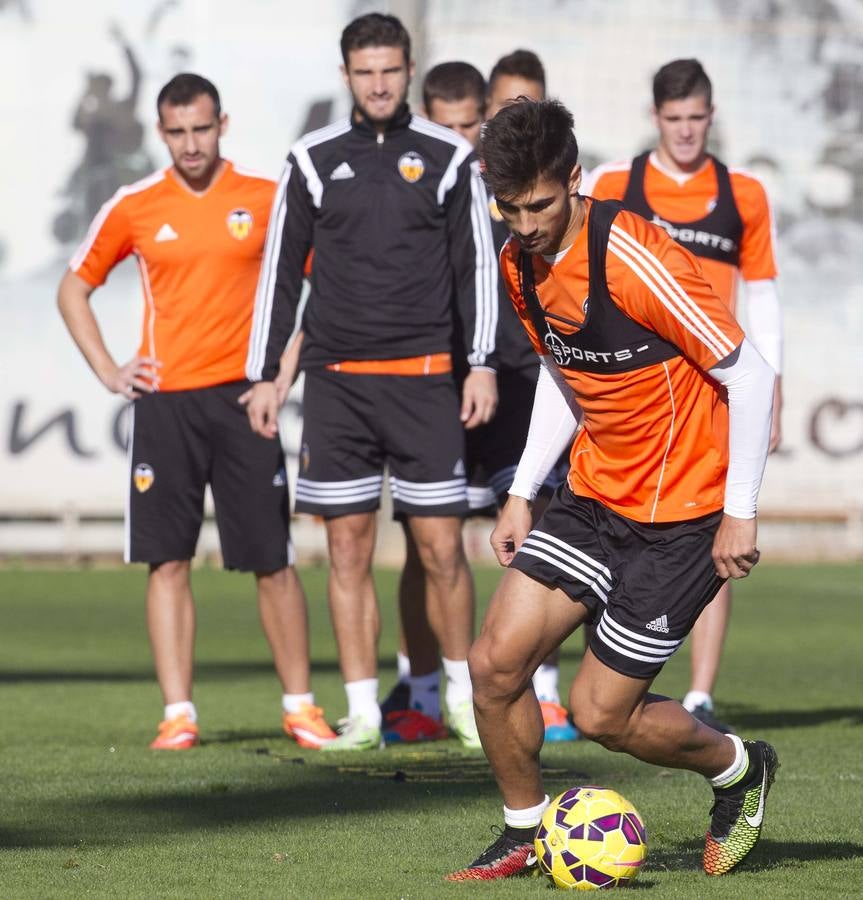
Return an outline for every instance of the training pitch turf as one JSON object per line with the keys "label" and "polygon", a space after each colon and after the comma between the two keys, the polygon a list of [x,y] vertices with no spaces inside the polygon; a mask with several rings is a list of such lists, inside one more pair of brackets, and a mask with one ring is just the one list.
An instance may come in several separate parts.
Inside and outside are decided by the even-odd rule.
{"label": "training pitch turf", "polygon": [[[144,635],[144,572],[138,568],[120,571],[0,571],[0,897],[107,897],[550,897],[545,881],[528,879],[477,885],[445,884],[442,875],[468,862],[493,839],[489,827],[501,821],[500,802],[482,753],[465,751],[453,740],[401,749],[331,756],[300,750],[280,734],[279,690],[257,622],[250,578],[204,569],[193,575],[199,608],[196,693],[204,744],[193,752],[157,754],[146,749],[162,712]],[[650,854],[636,888],[663,897],[843,897],[863,894],[863,759],[861,566],[762,566],[736,592],[733,622],[718,693],[719,714],[746,736],[765,737],[777,746],[782,765],[768,805],[763,839],[739,873],[714,880],[701,874],[700,856],[711,796],[703,779],[692,774],[650,767],[584,742],[549,747],[542,752],[549,794],[586,782],[615,788],[637,805],[648,827]],[[326,610],[324,571],[302,571],[312,610],[313,688],[332,721],[345,713],[344,698]],[[382,690],[393,683],[395,573],[377,573],[384,616]],[[688,655],[685,649],[665,668],[656,689],[679,697],[686,687]],[[568,684],[582,651],[578,634],[564,648],[563,677]],[[478,596],[487,597],[499,576],[495,570],[477,572]]]}

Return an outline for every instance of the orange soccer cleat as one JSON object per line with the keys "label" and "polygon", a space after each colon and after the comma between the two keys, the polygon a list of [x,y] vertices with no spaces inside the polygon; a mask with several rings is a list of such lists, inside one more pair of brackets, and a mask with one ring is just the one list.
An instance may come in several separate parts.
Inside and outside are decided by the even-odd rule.
{"label": "orange soccer cleat", "polygon": [[546,742],[560,742],[577,740],[579,736],[578,732],[569,720],[566,709],[562,705],[549,701],[540,701],[540,707],[542,712],[544,725]]}
{"label": "orange soccer cleat", "polygon": [[199,744],[199,732],[197,724],[189,719],[187,715],[183,714],[160,723],[158,736],[150,743],[150,749],[159,750],[186,750]]}
{"label": "orange soccer cleat", "polygon": [[335,739],[337,736],[324,719],[324,714],[322,708],[309,704],[302,704],[298,712],[292,713],[284,712],[283,717],[283,725],[285,733],[296,741],[299,746],[312,749],[319,749],[324,745]]}

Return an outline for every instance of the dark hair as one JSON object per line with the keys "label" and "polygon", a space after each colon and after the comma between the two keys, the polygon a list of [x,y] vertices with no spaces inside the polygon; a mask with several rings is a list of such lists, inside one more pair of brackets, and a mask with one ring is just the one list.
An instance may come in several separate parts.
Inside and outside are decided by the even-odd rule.
{"label": "dark hair", "polygon": [[431,102],[436,99],[446,102],[455,102],[470,98],[476,99],[480,112],[484,112],[486,101],[486,85],[484,77],[474,66],[466,62],[454,61],[439,64],[430,69],[425,76],[422,87],[423,99],[426,111],[431,113]]}
{"label": "dark hair", "polygon": [[401,21],[394,16],[377,13],[369,13],[355,19],[346,26],[342,33],[340,44],[344,65],[348,65],[349,51],[372,47],[399,47],[403,49],[406,63],[410,63],[411,45],[410,36]]}
{"label": "dark hair", "polygon": [[201,95],[206,95],[212,98],[216,119],[221,116],[221,106],[219,94],[214,84],[202,76],[192,73],[182,73],[175,76],[161,88],[157,100],[157,109],[161,120],[161,109],[163,105],[174,106],[184,106],[188,105]]}
{"label": "dark hair", "polygon": [[704,96],[708,106],[712,105],[712,87],[711,82],[700,62],[695,58],[674,60],[662,66],[655,75],[653,81],[653,92],[654,104],[657,109],[666,101],[681,100],[696,95]]}
{"label": "dark hair", "polygon": [[494,194],[502,198],[514,197],[530,189],[540,177],[547,177],[565,184],[578,161],[578,146],[573,130],[573,116],[558,100],[534,101],[520,97],[516,102],[504,108],[484,126],[480,139],[479,154],[483,164],[485,180]]}
{"label": "dark hair", "polygon": [[532,50],[518,49],[500,58],[493,68],[489,77],[488,86],[489,94],[492,90],[496,79],[500,76],[513,76],[539,83],[545,95],[546,84],[545,71],[542,63],[537,55]]}

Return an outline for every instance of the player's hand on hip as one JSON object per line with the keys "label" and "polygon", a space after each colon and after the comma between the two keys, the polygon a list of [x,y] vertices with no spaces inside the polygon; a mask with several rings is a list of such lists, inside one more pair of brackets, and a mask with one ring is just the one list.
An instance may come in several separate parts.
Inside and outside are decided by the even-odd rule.
{"label": "player's hand on hip", "polygon": [[712,554],[717,574],[722,578],[740,579],[746,577],[759,560],[760,554],[756,547],[757,525],[757,518],[745,519],[737,518],[724,514],[714,539]]}
{"label": "player's hand on hip", "polygon": [[492,370],[472,369],[464,381],[462,392],[461,421],[466,429],[471,429],[488,422],[492,419],[496,411],[498,402],[497,379],[496,373]]}
{"label": "player's hand on hip", "polygon": [[510,496],[500,513],[495,527],[490,538],[490,542],[499,563],[503,566],[508,566],[530,531],[532,523],[531,503],[525,498],[514,496]]}
{"label": "player's hand on hip", "polygon": [[[239,402],[245,403],[247,413],[252,430],[256,433],[271,439],[276,437],[278,433],[278,411],[279,407],[277,387],[274,382],[261,381],[254,384],[248,392],[239,398]],[[251,394],[247,401],[242,400],[247,394]]]}
{"label": "player's hand on hip", "polygon": [[136,399],[144,393],[153,393],[159,390],[160,378],[159,369],[162,363],[153,357],[143,356],[136,356],[123,365],[118,367],[104,379],[105,386],[113,393],[121,394],[130,399]]}

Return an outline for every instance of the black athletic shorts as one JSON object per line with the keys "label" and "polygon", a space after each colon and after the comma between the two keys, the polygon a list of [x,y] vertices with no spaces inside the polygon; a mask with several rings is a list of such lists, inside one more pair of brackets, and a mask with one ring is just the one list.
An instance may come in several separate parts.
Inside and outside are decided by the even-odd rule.
{"label": "black athletic shorts", "polygon": [[[468,486],[468,497],[471,515],[494,517],[507,500],[510,487],[527,440],[540,364],[537,359],[537,366],[527,369],[499,370],[497,380],[499,402],[495,415],[489,423],[466,431]],[[539,493],[549,497],[566,476],[568,469],[568,450],[546,479]]]}
{"label": "black athletic shorts", "polygon": [[450,374],[415,376],[334,372],[323,368],[306,371],[303,400],[303,426],[295,511],[331,517],[376,510],[379,506],[385,465],[388,469],[395,517],[464,515],[468,513],[464,437],[455,382]]}
{"label": "black athletic shorts", "polygon": [[205,485],[211,485],[224,564],[228,569],[271,573],[294,563],[289,531],[289,500],[284,456],[279,440],[269,440],[251,432],[245,409],[236,400],[250,386],[248,381],[240,381],[194,390],[146,394],[132,403],[129,499],[126,524],[126,561],[154,563],[188,559],[194,556],[203,517]]}
{"label": "black athletic shorts", "polygon": [[618,672],[632,677],[652,679],[684,641],[704,607],[712,600],[724,581],[716,573],[711,554],[714,537],[722,516],[721,511],[688,521],[654,524],[639,523],[620,516],[598,502],[575,495],[565,483],[556,492],[544,514],[521,547],[510,565],[542,583],[559,588],[588,607],[595,630],[589,647],[601,662]]}

